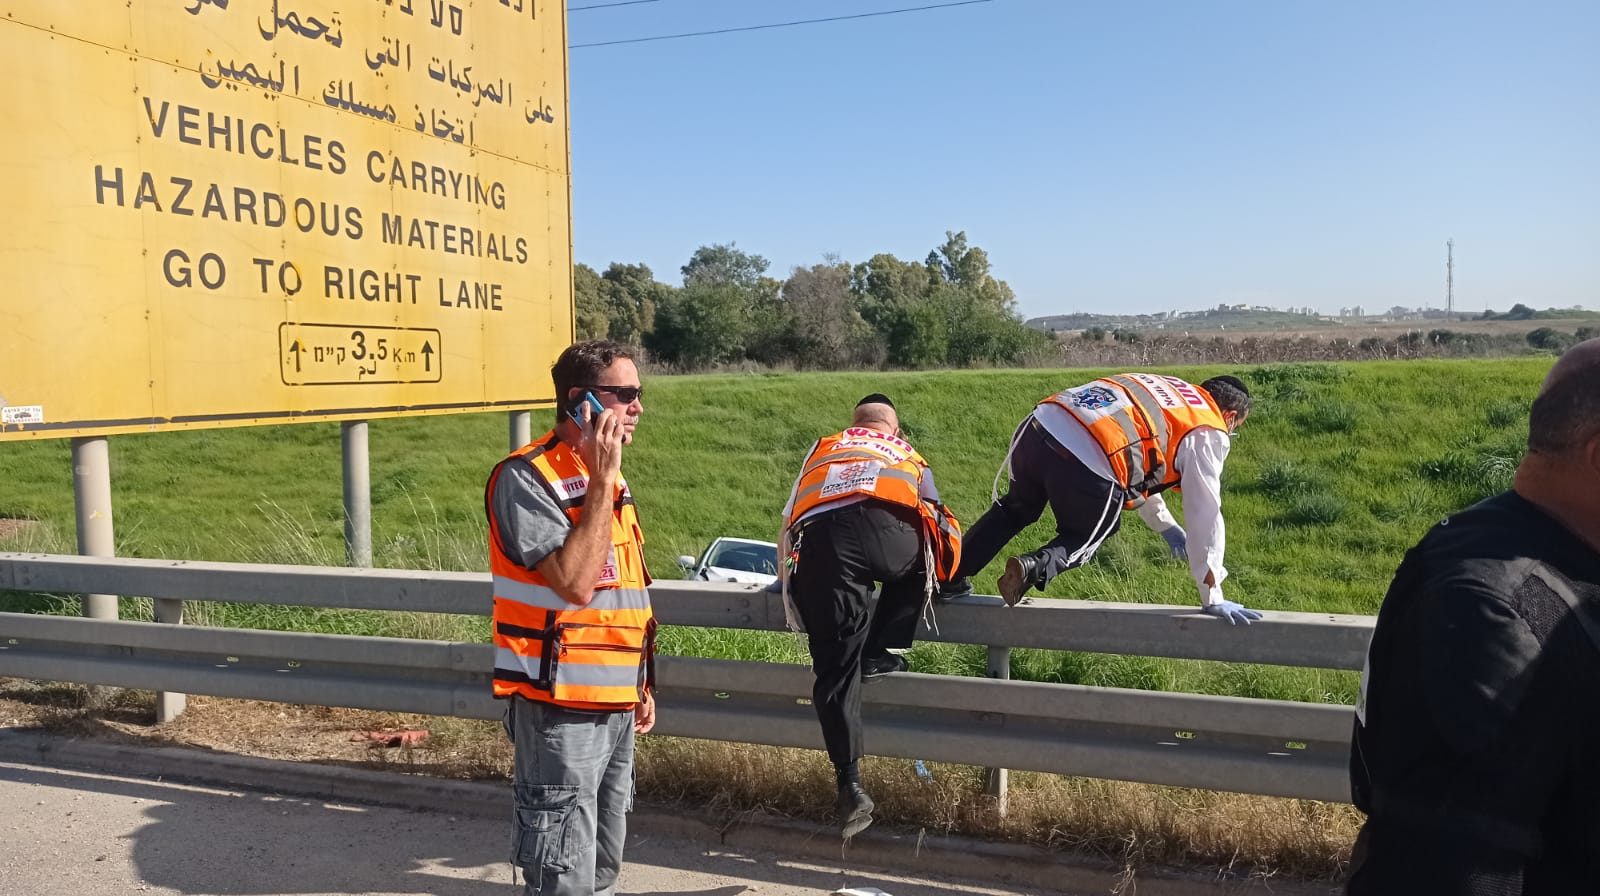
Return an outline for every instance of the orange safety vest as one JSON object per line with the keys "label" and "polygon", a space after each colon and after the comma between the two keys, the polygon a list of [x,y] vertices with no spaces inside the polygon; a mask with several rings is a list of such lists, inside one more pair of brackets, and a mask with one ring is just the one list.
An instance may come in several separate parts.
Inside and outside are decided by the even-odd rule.
{"label": "orange safety vest", "polygon": [[1137,373],[1129,373],[1098,379],[1082,386],[1067,389],[1043,400],[1063,408],[1084,425],[1105,453],[1118,482],[1134,495],[1126,506],[1138,507],[1148,495],[1177,486],[1180,476],[1174,465],[1178,445],[1189,432],[1204,427],[1227,431],[1227,425],[1213,398],[1203,390],[1175,377]]}
{"label": "orange safety vest", "polygon": [[819,440],[803,464],[786,527],[791,526],[809,511],[836,501],[858,495],[916,509],[922,521],[925,546],[931,550],[935,575],[942,581],[952,577],[960,562],[961,536],[959,521],[943,504],[922,499],[918,489],[927,462],[909,443],[900,438],[864,427],[854,427]]}
{"label": "orange safety vest", "polygon": [[581,517],[590,477],[578,454],[552,431],[501,460],[489,477],[485,499],[489,523],[489,554],[493,585],[494,696],[520,696],[575,709],[624,710],[633,708],[654,685],[654,619],[647,587],[651,581],[643,561],[643,539],[632,497],[624,481],[617,481],[611,522],[612,546],[598,576],[592,601],[582,608],[566,602],[537,570],[525,568],[502,546],[492,498],[498,477],[508,463],[527,463],[575,527]]}

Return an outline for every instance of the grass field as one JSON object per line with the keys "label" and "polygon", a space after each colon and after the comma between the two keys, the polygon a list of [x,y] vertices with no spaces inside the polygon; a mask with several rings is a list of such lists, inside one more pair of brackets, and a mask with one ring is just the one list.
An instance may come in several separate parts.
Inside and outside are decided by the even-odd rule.
{"label": "grass field", "polygon": [[[1224,477],[1229,597],[1252,606],[1279,610],[1373,613],[1402,552],[1443,514],[1506,487],[1522,449],[1528,403],[1551,360],[1523,359],[1265,366],[1239,371],[1253,387],[1257,407],[1233,448]],[[779,513],[801,457],[815,437],[841,427],[857,397],[884,390],[899,404],[908,436],[931,461],[946,500],[969,525],[983,511],[1012,429],[1042,395],[1107,371],[997,371],[683,376],[649,379],[645,416],[624,464],[646,527],[648,562],[659,576],[675,577],[678,554],[696,554],[718,534],[774,539]],[[117,550],[121,555],[258,562],[337,564],[343,560],[339,433],[336,423],[120,436],[111,445]],[[374,421],[371,436],[375,561],[380,566],[484,570],[482,481],[505,447],[505,417],[493,414]],[[1246,668],[1131,657],[1097,657],[1018,651],[1015,675],[1042,680],[1342,702],[1353,700],[1352,675]],[[35,520],[37,525],[0,530],[0,550],[73,550],[70,454],[65,440],[0,444],[0,518]],[[1183,604],[1197,599],[1185,567],[1167,558],[1164,545],[1132,515],[1090,565],[1052,582],[1049,596]],[[789,637],[677,631],[666,644],[676,652],[801,660],[801,644]],[[220,605],[196,609],[213,623],[300,628],[300,612]],[[928,671],[977,672],[984,663],[979,649],[925,644],[912,660]],[[389,634],[414,633],[416,621],[322,615],[313,624]],[[1029,549],[1050,537],[1049,513],[1014,544]],[[1182,368],[1169,371],[1196,381],[1224,370]],[[978,576],[979,589],[992,591],[1000,561]],[[482,622],[474,621],[461,636],[482,637]],[[539,411],[534,432],[545,426],[548,412]]]}

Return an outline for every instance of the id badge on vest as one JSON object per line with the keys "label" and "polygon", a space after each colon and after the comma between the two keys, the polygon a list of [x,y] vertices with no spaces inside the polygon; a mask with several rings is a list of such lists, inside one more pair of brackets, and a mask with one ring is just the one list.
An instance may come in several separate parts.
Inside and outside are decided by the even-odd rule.
{"label": "id badge on vest", "polygon": [[596,582],[596,587],[615,587],[619,585],[620,579],[618,569],[616,548],[613,546],[608,549],[607,557],[599,572]]}
{"label": "id badge on vest", "polygon": [[877,462],[868,460],[850,463],[830,465],[820,491],[819,498],[825,500],[861,492],[875,492],[881,464]]}

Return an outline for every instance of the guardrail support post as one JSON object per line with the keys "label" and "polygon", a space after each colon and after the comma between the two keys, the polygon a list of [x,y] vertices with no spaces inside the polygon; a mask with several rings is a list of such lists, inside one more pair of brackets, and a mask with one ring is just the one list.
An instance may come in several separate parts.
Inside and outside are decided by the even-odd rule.
{"label": "guardrail support post", "polygon": [[346,421],[341,424],[343,476],[343,495],[345,515],[345,538],[348,566],[367,568],[372,566],[371,502],[368,442],[368,425],[366,421]]}
{"label": "guardrail support post", "polygon": [[[1000,768],[987,768],[985,774],[985,794],[994,798],[997,812],[1003,818],[1007,813],[1008,770]],[[1011,647],[988,646],[986,676],[993,679],[1010,680]]]}
{"label": "guardrail support post", "polygon": [[531,411],[513,411],[508,414],[509,432],[509,451],[515,451],[530,442],[532,437],[531,428]]}
{"label": "guardrail support post", "polygon": [[[159,691],[156,693],[155,718],[156,724],[165,724],[178,718],[186,708],[186,694],[170,692]],[[182,624],[184,601],[180,599],[154,599],[154,622],[170,624]]]}

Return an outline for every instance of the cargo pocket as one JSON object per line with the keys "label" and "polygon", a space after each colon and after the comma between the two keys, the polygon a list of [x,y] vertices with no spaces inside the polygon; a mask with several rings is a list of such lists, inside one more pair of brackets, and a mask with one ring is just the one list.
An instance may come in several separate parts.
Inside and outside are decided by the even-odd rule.
{"label": "cargo pocket", "polygon": [[578,787],[566,785],[517,785],[514,789],[516,819],[512,858],[512,863],[523,869],[535,881],[540,872],[564,873],[573,870],[575,859],[568,829],[577,803]]}

